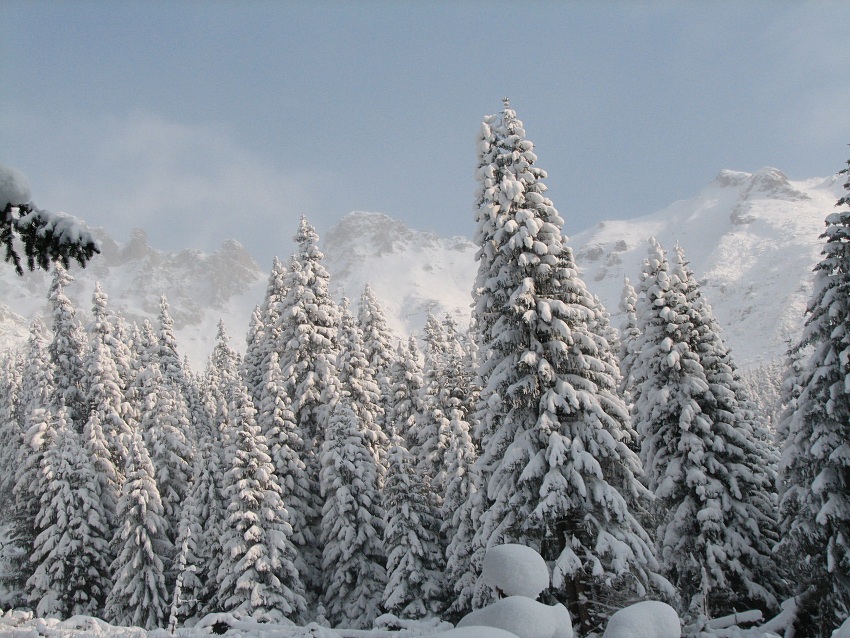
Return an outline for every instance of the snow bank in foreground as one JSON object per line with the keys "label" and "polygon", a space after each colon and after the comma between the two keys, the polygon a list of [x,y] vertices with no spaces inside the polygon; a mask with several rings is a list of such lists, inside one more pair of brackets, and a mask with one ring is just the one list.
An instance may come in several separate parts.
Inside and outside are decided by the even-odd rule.
{"label": "snow bank in foreground", "polygon": [[467,627],[461,627],[437,634],[431,636],[433,638],[518,638],[518,636],[508,631],[501,629],[488,626],[471,626]]}
{"label": "snow bank in foreground", "polygon": [[569,613],[563,605],[548,606],[524,596],[512,596],[499,600],[484,608],[471,612],[458,623],[458,628],[481,626],[496,628],[510,632],[521,638],[573,638],[573,630]]}
{"label": "snow bank in foreground", "polygon": [[618,611],[612,615],[602,638],[679,638],[681,634],[681,624],[676,611],[667,604],[657,601],[642,601]]}

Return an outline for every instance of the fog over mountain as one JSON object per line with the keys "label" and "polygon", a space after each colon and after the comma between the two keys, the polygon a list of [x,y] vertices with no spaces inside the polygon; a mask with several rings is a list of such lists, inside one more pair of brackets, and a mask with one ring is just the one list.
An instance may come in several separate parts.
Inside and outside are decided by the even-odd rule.
{"label": "fog over mountain", "polygon": [[[681,244],[722,328],[737,364],[744,369],[783,358],[786,341],[799,333],[811,287],[812,270],[821,250],[820,232],[842,189],[836,177],[791,181],[778,169],[766,168],[753,174],[724,170],[700,192],[648,216],[628,220],[604,222],[569,237],[583,279],[611,313],[613,326],[621,325],[618,306],[625,276],[637,284],[649,237],[655,236],[668,251]],[[145,232],[138,230],[123,244],[99,232],[103,251],[87,269],[71,268],[76,281],[67,290],[84,325],[88,320],[95,281],[110,297],[110,307],[131,320],[157,319],[160,295],[167,295],[180,347],[195,368],[202,368],[214,343],[216,323],[222,318],[236,348],[241,349],[253,306],[262,302],[270,264],[259,265],[237,241],[227,241],[211,255],[189,250],[171,254],[149,246]],[[429,310],[440,316],[449,312],[462,327],[468,324],[476,266],[474,245],[468,238],[440,236],[415,230],[381,213],[351,212],[323,236],[323,247],[335,297],[348,296],[355,306],[367,281],[383,305],[389,326],[401,337],[421,330]],[[51,276],[40,271],[17,276],[9,266],[0,270],[0,352],[26,341],[29,322],[38,315],[49,323],[48,290]],[[561,210],[567,234],[572,226],[569,210]]]}

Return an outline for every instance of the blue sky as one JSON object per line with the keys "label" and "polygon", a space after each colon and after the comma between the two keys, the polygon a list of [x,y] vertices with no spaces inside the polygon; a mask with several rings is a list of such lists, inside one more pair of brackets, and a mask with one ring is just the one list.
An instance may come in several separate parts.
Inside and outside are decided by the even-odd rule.
{"label": "blue sky", "polygon": [[477,1],[249,2],[0,0],[0,163],[14,166],[28,177],[38,206],[70,213],[124,241],[133,227],[143,228],[156,248],[212,250],[228,237],[240,240],[265,267],[274,255],[289,256],[299,215],[305,214],[323,233],[350,210],[381,211],[422,230],[472,236],[476,135],[482,116],[500,110],[502,96],[509,96],[548,175],[549,192],[571,235],[601,220],[642,216],[695,193],[724,168],[753,172],[770,164],[796,179],[829,175],[842,168],[850,152],[850,51],[846,38],[850,2],[523,2]]}

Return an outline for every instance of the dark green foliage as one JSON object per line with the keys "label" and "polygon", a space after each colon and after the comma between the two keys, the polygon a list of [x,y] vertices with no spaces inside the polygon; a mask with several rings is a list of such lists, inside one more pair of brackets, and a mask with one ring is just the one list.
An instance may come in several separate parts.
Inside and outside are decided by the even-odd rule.
{"label": "dark green foliage", "polygon": [[48,272],[51,264],[57,261],[67,268],[72,259],[84,268],[94,255],[101,252],[96,240],[89,232],[82,230],[76,220],[68,216],[58,215],[39,209],[31,204],[13,205],[9,202],[0,215],[0,242],[5,248],[5,262],[12,262],[19,275],[23,275],[22,258],[15,246],[16,235],[23,246],[27,268],[32,272],[36,266]]}

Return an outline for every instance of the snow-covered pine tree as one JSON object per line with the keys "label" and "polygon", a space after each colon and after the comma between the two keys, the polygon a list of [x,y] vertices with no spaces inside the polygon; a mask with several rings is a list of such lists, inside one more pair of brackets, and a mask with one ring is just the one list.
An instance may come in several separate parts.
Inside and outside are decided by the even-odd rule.
{"label": "snow-covered pine tree", "polygon": [[163,519],[166,526],[165,532],[172,544],[176,542],[180,512],[191,489],[193,448],[186,434],[190,429],[190,415],[179,384],[166,379],[161,370],[161,358],[152,352],[147,364],[139,373],[138,382],[142,409],[139,427],[155,471],[155,478],[163,509]]}
{"label": "snow-covered pine tree", "polygon": [[[133,363],[132,336],[131,330],[127,323],[126,318],[119,314],[114,314],[108,310],[105,317],[112,330],[110,344],[112,355],[118,369],[122,389],[126,394],[134,375],[132,367]],[[137,421],[137,415],[124,415],[126,420]]]}
{"label": "snow-covered pine tree", "polygon": [[[302,217],[295,239],[297,246],[284,280],[286,295],[280,304],[278,319],[274,332],[279,340],[275,348],[280,356],[280,365],[285,385],[284,390],[292,399],[292,409],[304,446],[301,457],[305,464],[307,477],[314,500],[310,509],[318,514],[322,509],[319,486],[320,465],[318,458],[328,419],[340,393],[335,362],[339,348],[337,343],[339,320],[339,312],[329,292],[329,276],[322,262],[323,256],[318,247],[318,236],[314,228]],[[301,575],[311,595],[319,595],[321,587],[318,574],[308,573]],[[320,538],[318,517],[308,522],[316,538]]]}
{"label": "snow-covered pine tree", "polygon": [[301,457],[304,447],[291,407],[291,400],[284,391],[284,385],[277,352],[271,352],[268,362],[269,366],[264,379],[263,398],[257,420],[267,444],[274,468],[274,475],[281,489],[281,498],[289,514],[288,520],[292,528],[291,540],[296,550],[295,565],[300,574],[316,574],[315,581],[321,569],[321,558],[317,541],[308,522],[319,519],[319,513],[313,510],[315,499],[309,490],[311,485],[306,474],[306,467]]}
{"label": "snow-covered pine tree", "polygon": [[66,406],[75,429],[80,433],[88,418],[87,393],[83,383],[84,373],[83,360],[87,344],[86,335],[76,315],[76,311],[65,292],[66,286],[75,280],[61,265],[56,264],[48,297],[52,310],[53,330],[53,339],[49,347],[49,351],[54,368],[55,380],[55,389]]}
{"label": "snow-covered pine tree", "polygon": [[373,376],[380,390],[380,400],[379,404],[382,411],[381,429],[388,434],[393,429],[391,419],[392,391],[391,370],[394,359],[394,350],[391,344],[393,336],[387,324],[383,309],[369,284],[367,282],[360,299],[357,323],[362,335],[364,352]]}
{"label": "snow-covered pine tree", "polygon": [[474,382],[463,340],[452,317],[446,316],[439,329],[426,342],[433,354],[428,358],[432,362],[425,375],[425,392],[420,401],[429,409],[423,412],[417,432],[420,440],[418,472],[424,477],[423,482],[432,515],[442,521],[439,538],[443,568],[450,544],[461,523],[460,509],[470,492],[468,465],[476,456],[470,433],[470,415],[472,411],[472,390]]}
{"label": "snow-covered pine tree", "polygon": [[80,225],[78,220],[63,214],[56,214],[40,209],[30,200],[31,193],[25,177],[12,167],[2,166],[0,170],[0,180],[3,184],[2,199],[12,201],[0,201],[0,244],[4,247],[5,261],[13,264],[18,274],[23,275],[22,260],[18,250],[23,246],[27,267],[32,271],[36,266],[47,271],[52,263],[63,264],[67,268],[72,258],[84,267],[95,254],[100,252],[100,246],[92,233]]}
{"label": "snow-covered pine tree", "polygon": [[[764,549],[764,517],[750,502],[741,502],[740,493],[752,498],[748,477],[741,478],[741,491],[736,494],[737,473],[753,472],[734,458],[755,444],[741,440],[731,413],[715,425],[718,403],[711,386],[726,398],[734,401],[734,393],[721,392],[722,372],[718,369],[710,384],[700,358],[700,350],[709,345],[706,328],[687,298],[692,295],[694,282],[688,279],[679,265],[672,269],[660,244],[652,238],[644,267],[637,305],[637,328],[640,333],[635,348],[636,355],[631,375],[635,379],[633,423],[641,438],[641,453],[647,485],[656,497],[652,515],[657,528],[657,543],[665,572],[682,597],[683,611],[693,620],[724,611],[727,604],[736,609],[756,603],[769,606],[776,601],[762,583],[752,581],[752,571],[763,559],[759,551]],[[706,352],[706,360],[718,358],[722,354],[717,343],[713,352]],[[741,520],[742,513],[754,517],[752,521]]]}
{"label": "snow-covered pine tree", "polygon": [[329,422],[321,452],[321,493],[324,500],[321,523],[322,565],[322,600],[328,620],[335,626],[368,629],[380,613],[381,600],[386,584],[385,554],[383,546],[383,512],[379,506],[376,463],[359,419],[344,397],[336,405]]}
{"label": "snow-covered pine tree", "polygon": [[262,401],[261,395],[264,376],[268,367],[268,360],[271,352],[275,352],[280,356],[281,348],[279,329],[281,328],[279,320],[282,302],[286,294],[285,276],[287,271],[282,262],[275,256],[269,277],[264,299],[262,305],[256,308],[246,337],[247,345],[243,366],[243,376],[256,406],[260,405]]}
{"label": "snow-covered pine tree", "polygon": [[619,362],[621,374],[621,390],[628,401],[631,401],[631,396],[638,381],[633,376],[636,372],[634,364],[637,354],[636,350],[640,333],[637,323],[637,305],[638,297],[635,289],[628,278],[625,279],[619,307],[625,318],[621,333],[619,352]]}
{"label": "snow-covered pine tree", "polygon": [[[14,500],[12,489],[15,483],[17,474],[15,464],[19,451],[23,444],[23,410],[21,397],[23,381],[23,356],[17,353],[8,353],[0,362],[0,526],[8,524],[12,515]],[[35,338],[34,331],[31,327],[30,342]]]}
{"label": "snow-covered pine tree", "polygon": [[123,469],[126,465],[129,453],[129,441],[133,424],[126,421],[125,416],[132,417],[135,412],[128,404],[119,369],[114,355],[116,351],[111,326],[106,315],[107,297],[97,285],[93,297],[94,321],[90,333],[88,349],[84,361],[84,386],[88,389],[87,400],[90,415],[83,428],[84,444],[92,459],[101,485],[105,509],[110,522],[115,513],[115,507],[123,479]]}
{"label": "snow-covered pine tree", "polygon": [[478,456],[470,433],[471,429],[463,410],[453,407],[450,411],[450,420],[444,457],[445,467],[445,477],[443,483],[443,499],[441,508],[442,532],[443,544],[450,543],[459,532],[459,522],[458,515],[472,488],[470,473],[470,468]]}
{"label": "snow-covered pine tree", "polygon": [[[781,483],[784,488],[781,503],[783,537],[780,548],[793,558],[791,568],[805,596],[796,629],[806,636],[825,636],[850,614],[850,182],[850,178],[843,186],[847,192],[836,204],[840,209],[827,215],[822,258],[816,266],[813,292],[807,308],[801,345],[812,349],[802,376],[797,406],[787,425],[781,464]],[[841,174],[850,176],[850,159]]]}
{"label": "snow-covered pine tree", "polygon": [[159,308],[160,306],[157,356],[164,378],[180,383],[183,375],[182,363],[177,350],[177,341],[174,329],[174,322],[171,316],[168,302],[166,297],[163,293],[160,297]]}
{"label": "snow-covered pine tree", "polygon": [[241,384],[234,388],[230,411],[233,445],[232,464],[225,475],[223,497],[228,504],[222,540],[223,555],[218,574],[219,588],[218,598],[223,609],[230,612],[238,612],[260,620],[279,622],[284,618],[294,621],[302,620],[306,610],[303,585],[295,565],[296,552],[291,540],[292,528],[288,520],[288,513],[282,500],[265,440],[255,422],[255,410],[246,387]]}
{"label": "snow-covered pine tree", "polygon": [[[496,242],[496,236],[503,224],[510,207],[499,201],[502,179],[498,156],[504,152],[505,136],[511,131],[504,126],[508,102],[506,97],[504,113],[485,116],[477,137],[476,200],[474,242],[478,248],[475,257],[478,264],[476,279],[473,286],[473,335],[477,353],[476,385],[479,389],[472,435],[478,449],[483,450],[485,440],[489,442],[494,426],[490,418],[497,405],[488,406],[483,386],[494,370],[491,358],[498,355],[489,345],[494,341],[494,326],[500,314],[497,306],[500,302],[494,295],[490,279],[501,267],[504,257]],[[486,548],[486,536],[481,529],[481,519],[488,504],[487,483],[492,470],[479,456],[470,471],[470,489],[467,499],[458,514],[460,525],[458,533],[447,548],[447,568],[460,576],[454,583],[456,597],[452,610],[457,616],[487,603],[490,594],[479,577]]]}
{"label": "snow-covered pine tree", "polygon": [[[110,358],[114,360],[120,381],[119,385],[122,392],[126,392],[132,377],[132,355],[128,341],[126,322],[120,315],[114,315],[108,307],[108,296],[102,289],[99,283],[96,283],[92,298],[93,306],[93,320],[88,328],[89,342],[98,338],[108,349]],[[90,343],[89,352],[92,350]],[[128,415],[122,415],[126,419]]]}
{"label": "snow-covered pine tree", "polygon": [[185,573],[182,587],[184,600],[178,609],[178,616],[183,618],[210,613],[216,610],[217,582],[217,572],[221,557],[221,546],[218,533],[225,509],[221,493],[221,484],[223,477],[216,440],[211,437],[200,438],[194,453],[193,480],[191,490],[180,515],[178,542],[181,549],[185,546],[186,565],[194,569]]}
{"label": "snow-covered pine tree", "polygon": [[[227,506],[223,494],[223,476],[233,464],[235,433],[232,426],[231,403],[238,388],[242,383],[237,367],[239,362],[237,353],[231,348],[224,324],[221,320],[218,325],[217,341],[208,360],[204,378],[205,396],[205,410],[210,416],[207,439],[211,442],[209,462],[219,469],[212,475],[213,483],[219,506],[210,507],[205,533],[209,543],[206,550],[209,559],[206,567],[210,576],[202,597],[212,605],[218,605],[218,581],[219,567],[223,559],[222,541],[224,533]],[[211,485],[210,502],[214,496]]]}
{"label": "snow-covered pine tree", "polygon": [[[7,533],[8,541],[3,550],[3,557],[8,561],[2,579],[8,591],[23,591],[27,578],[32,574],[33,566],[29,560],[36,533],[36,517],[40,507],[40,494],[29,490],[36,489],[39,458],[32,458],[30,428],[36,423],[44,422],[46,411],[52,409],[56,394],[54,390],[54,371],[47,349],[50,338],[41,320],[35,320],[31,326],[26,351],[9,354],[4,360],[0,394],[4,398],[0,402],[0,416],[3,433],[2,449],[3,455],[4,497],[8,499],[2,513],[4,523],[8,523]],[[35,454],[44,452],[40,444]]]}
{"label": "snow-covered pine tree", "polygon": [[414,426],[410,431],[410,451],[416,460],[418,473],[422,476],[430,492],[435,511],[441,507],[442,499],[442,477],[445,470],[444,458],[450,420],[447,411],[448,407],[443,401],[453,389],[445,378],[448,345],[443,326],[429,310],[423,333],[425,344],[425,353],[423,371],[423,383],[419,399],[418,412],[415,417]]}
{"label": "snow-covered pine tree", "polygon": [[56,418],[55,437],[45,452],[40,468],[45,490],[41,497],[41,506],[37,518],[39,533],[35,540],[31,560],[37,567],[27,583],[28,596],[38,616],[64,619],[76,614],[97,615],[111,586],[111,576],[109,572],[109,545],[111,532],[107,515],[101,502],[100,490],[91,460],[81,446],[79,436],[67,423],[65,409],[60,409]]}
{"label": "snow-covered pine tree", "polygon": [[111,571],[114,575],[113,586],[107,597],[104,608],[105,618],[115,624],[151,629],[164,626],[168,616],[170,597],[165,581],[166,562],[173,553],[173,548],[165,533],[166,526],[163,517],[163,509],[155,479],[154,469],[140,433],[134,432],[131,438],[126,476],[117,508],[117,520],[121,522],[112,540],[112,551],[116,557],[111,566]]}
{"label": "snow-covered pine tree", "polygon": [[439,519],[434,516],[429,496],[421,478],[416,471],[415,461],[399,437],[395,436],[389,450],[387,479],[384,488],[385,517],[384,544],[387,557],[387,583],[383,593],[382,604],[386,611],[404,619],[418,619],[439,615],[446,601]]}
{"label": "snow-covered pine tree", "polygon": [[404,443],[409,449],[412,443],[412,436],[415,432],[415,425],[416,415],[421,411],[420,397],[423,380],[422,367],[420,361],[421,355],[414,336],[410,336],[406,344],[400,343],[397,349],[397,354],[391,367],[392,389],[391,416],[390,420],[393,426],[392,431],[387,434],[396,434],[402,437]]}
{"label": "snow-covered pine tree", "polygon": [[287,383],[286,389],[293,401],[293,409],[304,440],[307,466],[316,468],[315,459],[329,416],[328,412],[339,391],[335,362],[338,351],[339,312],[329,293],[329,276],[322,262],[324,256],[318,248],[318,234],[303,216],[295,239],[297,248],[284,281],[286,295],[281,304],[278,331],[280,341],[278,349],[283,376]]}
{"label": "snow-covered pine tree", "polygon": [[47,408],[33,408],[26,417],[23,444],[19,450],[16,466],[18,470],[17,479],[13,489],[15,505],[10,541],[18,550],[9,570],[11,580],[22,584],[27,582],[35,567],[30,560],[35,540],[40,530],[37,521],[41,506],[41,499],[47,488],[46,476],[41,469],[45,454],[55,440],[55,415],[52,410],[63,409],[52,405]]}
{"label": "snow-covered pine tree", "polygon": [[[432,487],[444,496],[447,492],[455,476],[449,468],[452,463],[448,457],[457,455],[458,451],[452,447],[458,445],[465,448],[472,445],[470,422],[474,408],[473,400],[477,398],[474,393],[474,373],[470,366],[471,362],[463,336],[458,332],[456,323],[448,314],[443,321],[444,349],[441,368],[443,382],[436,396],[439,409],[447,423],[443,424],[438,454],[441,458],[441,467],[432,475],[436,478]],[[470,450],[465,450],[461,455],[468,456]]]}
{"label": "snow-covered pine tree", "polygon": [[370,362],[364,345],[362,333],[355,320],[350,313],[348,299],[344,297],[340,308],[339,351],[336,361],[336,366],[341,392],[347,396],[348,403],[362,424],[371,451],[378,464],[378,486],[382,488],[386,472],[388,438],[382,427],[384,420],[384,411],[382,405],[381,389],[374,376],[374,367]]}
{"label": "snow-covered pine tree", "polygon": [[[31,325],[29,338],[23,359],[20,365],[20,382],[18,418],[25,422],[27,414],[34,409],[50,407],[56,396],[54,384],[55,380],[55,373],[49,351],[50,336],[46,328],[40,319],[35,319]],[[11,378],[9,385],[3,385],[14,396],[14,385]]]}
{"label": "snow-covered pine tree", "polygon": [[[812,353],[802,347],[799,343],[789,341],[781,380],[778,411],[779,418],[776,424],[775,438],[778,445],[782,446],[788,439],[795,414],[798,408],[799,398],[802,392],[802,385],[806,367],[806,358]],[[785,492],[782,486],[785,476],[780,474],[777,479],[780,489],[780,493]]]}
{"label": "snow-covered pine tree", "polygon": [[519,542],[537,549],[554,564],[553,583],[585,632],[603,625],[610,608],[644,596],[653,585],[662,586],[649,537],[632,513],[628,503],[643,490],[635,474],[640,472],[639,460],[626,444],[625,425],[629,413],[615,386],[619,377],[593,328],[597,327],[597,304],[577,275],[572,255],[561,234],[563,222],[545,192],[545,172],[534,165],[537,158],[519,120],[507,103],[499,117],[489,121],[495,146],[490,167],[478,173],[482,178],[478,213],[479,271],[475,291],[482,389],[479,401],[484,445],[478,464],[487,488],[487,505],[478,534],[478,546],[488,547],[505,542]]}
{"label": "snow-covered pine tree", "polygon": [[252,312],[246,337],[246,351],[242,361],[242,369],[241,374],[255,404],[259,405],[261,398],[262,378],[264,354],[263,347],[265,341],[266,329],[262,319],[261,307],[257,305]]}
{"label": "snow-covered pine tree", "polygon": [[710,562],[708,570],[716,580],[709,600],[717,614],[725,610],[758,607],[775,610],[778,606],[781,579],[773,554],[773,547],[779,539],[776,516],[777,498],[776,490],[777,456],[767,424],[742,382],[709,303],[703,296],[681,248],[677,247],[671,273],[683,293],[690,324],[690,347],[699,357],[712,398],[702,408],[712,424],[713,443],[711,453],[716,464],[709,464],[715,481],[712,490],[720,490],[715,498],[722,512],[721,533],[723,548],[722,558],[717,558],[718,568]]}
{"label": "snow-covered pine tree", "polygon": [[[444,369],[446,377],[445,389],[439,395],[448,423],[443,453],[444,470],[437,474],[436,488],[442,496],[439,511],[439,518],[442,522],[440,529],[440,543],[443,556],[442,566],[446,574],[445,583],[463,588],[469,576],[476,574],[464,556],[474,535],[471,525],[478,522],[469,518],[475,511],[466,508],[467,501],[472,498],[473,476],[470,470],[477,456],[471,433],[471,412],[476,399],[475,382],[471,374],[469,353],[465,350],[448,316],[446,322],[447,350]],[[446,599],[451,600],[455,597],[446,591]]]}
{"label": "snow-covered pine tree", "polygon": [[[458,482],[465,490],[464,499],[460,506],[453,512],[450,519],[444,518],[445,526],[450,524],[453,531],[446,548],[446,583],[453,588],[454,597],[447,611],[448,615],[453,619],[459,619],[486,600],[485,586],[478,577],[481,571],[485,548],[480,539],[476,537],[487,502],[482,480],[479,474],[479,468],[474,459],[468,466],[463,480]],[[443,504],[444,511],[455,502],[454,495],[448,494]]]}
{"label": "snow-covered pine tree", "polygon": [[[157,357],[164,384],[170,388],[170,393],[178,402],[178,408],[182,414],[179,423],[183,436],[189,444],[193,444],[196,436],[190,403],[193,393],[190,385],[193,380],[189,370],[185,367],[178,352],[178,346],[173,321],[166,296],[162,295],[160,299],[160,307]],[[188,419],[184,422],[182,417],[184,414]]]}
{"label": "snow-covered pine tree", "polygon": [[229,414],[229,407],[235,388],[243,383],[239,371],[239,359],[238,355],[229,344],[229,338],[222,320],[218,322],[216,343],[208,360],[205,375],[204,385],[206,390],[206,406],[205,410],[211,417],[210,428],[214,437],[220,442],[219,450],[222,455],[222,467],[230,467],[231,459],[227,456],[231,438]]}

